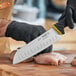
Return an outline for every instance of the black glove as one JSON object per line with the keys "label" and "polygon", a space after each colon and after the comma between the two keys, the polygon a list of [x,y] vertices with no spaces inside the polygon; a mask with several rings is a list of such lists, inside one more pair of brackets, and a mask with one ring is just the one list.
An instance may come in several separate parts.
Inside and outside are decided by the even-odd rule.
{"label": "black glove", "polygon": [[54,25],[54,29],[55,28],[62,33],[59,34],[64,34],[64,28],[68,26],[71,30],[72,29],[74,28],[74,23],[76,23],[76,0],[68,0],[67,3],[66,9],[65,10],[62,15],[58,21],[58,23]]}
{"label": "black glove", "polygon": [[[16,40],[22,41],[26,41],[24,42],[28,43],[34,39],[39,36],[43,33],[45,32],[45,30],[42,26],[38,26],[25,23],[18,22],[14,21],[12,21],[8,26],[6,31],[6,35],[7,37],[11,37]],[[41,52],[42,53],[46,53],[52,51],[52,46],[50,46],[50,47]]]}

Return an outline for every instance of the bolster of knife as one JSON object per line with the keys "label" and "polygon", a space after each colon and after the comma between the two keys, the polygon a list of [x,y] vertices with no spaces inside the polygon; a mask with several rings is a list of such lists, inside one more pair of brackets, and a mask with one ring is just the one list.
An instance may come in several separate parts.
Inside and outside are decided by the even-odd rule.
{"label": "bolster of knife", "polygon": [[64,27],[57,24],[53,24],[55,25],[52,25],[52,28],[60,35],[64,34]]}

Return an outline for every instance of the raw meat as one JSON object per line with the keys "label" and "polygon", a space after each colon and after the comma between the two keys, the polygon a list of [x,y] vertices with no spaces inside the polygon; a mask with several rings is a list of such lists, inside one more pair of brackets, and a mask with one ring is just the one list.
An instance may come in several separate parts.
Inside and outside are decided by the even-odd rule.
{"label": "raw meat", "polygon": [[[59,65],[64,63],[67,58],[67,57],[64,56],[64,55],[57,53],[53,52],[51,53],[47,53],[41,54],[37,56],[30,58],[24,61],[25,62],[29,62],[34,60],[36,63],[41,64],[47,64],[48,65],[49,64],[58,66]],[[10,60],[13,60],[13,58],[16,52],[16,50],[14,50],[10,55]]]}
{"label": "raw meat", "polygon": [[75,57],[72,62],[71,64],[74,66],[76,66],[76,57]]}
{"label": "raw meat", "polygon": [[63,64],[67,58],[66,56],[65,58],[65,56],[58,53],[52,52],[53,53],[48,53],[42,54],[38,56],[34,57],[35,62],[39,64],[48,64],[57,65],[58,67],[59,64]]}

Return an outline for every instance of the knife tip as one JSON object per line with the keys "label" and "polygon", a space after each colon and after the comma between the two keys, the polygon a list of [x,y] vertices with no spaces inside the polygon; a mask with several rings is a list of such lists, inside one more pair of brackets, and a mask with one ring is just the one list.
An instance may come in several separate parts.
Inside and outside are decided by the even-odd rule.
{"label": "knife tip", "polygon": [[17,64],[15,60],[13,60],[13,64]]}

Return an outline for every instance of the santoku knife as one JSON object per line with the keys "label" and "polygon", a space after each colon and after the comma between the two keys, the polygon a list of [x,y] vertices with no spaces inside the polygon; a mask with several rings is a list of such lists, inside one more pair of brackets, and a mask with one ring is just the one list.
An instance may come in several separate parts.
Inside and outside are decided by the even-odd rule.
{"label": "santoku knife", "polygon": [[13,63],[14,64],[20,63],[21,62],[35,55],[43,50],[47,48],[54,43],[60,39],[60,35],[52,28],[51,29],[41,35],[26,45],[24,46],[20,49],[18,49],[14,56]]}

